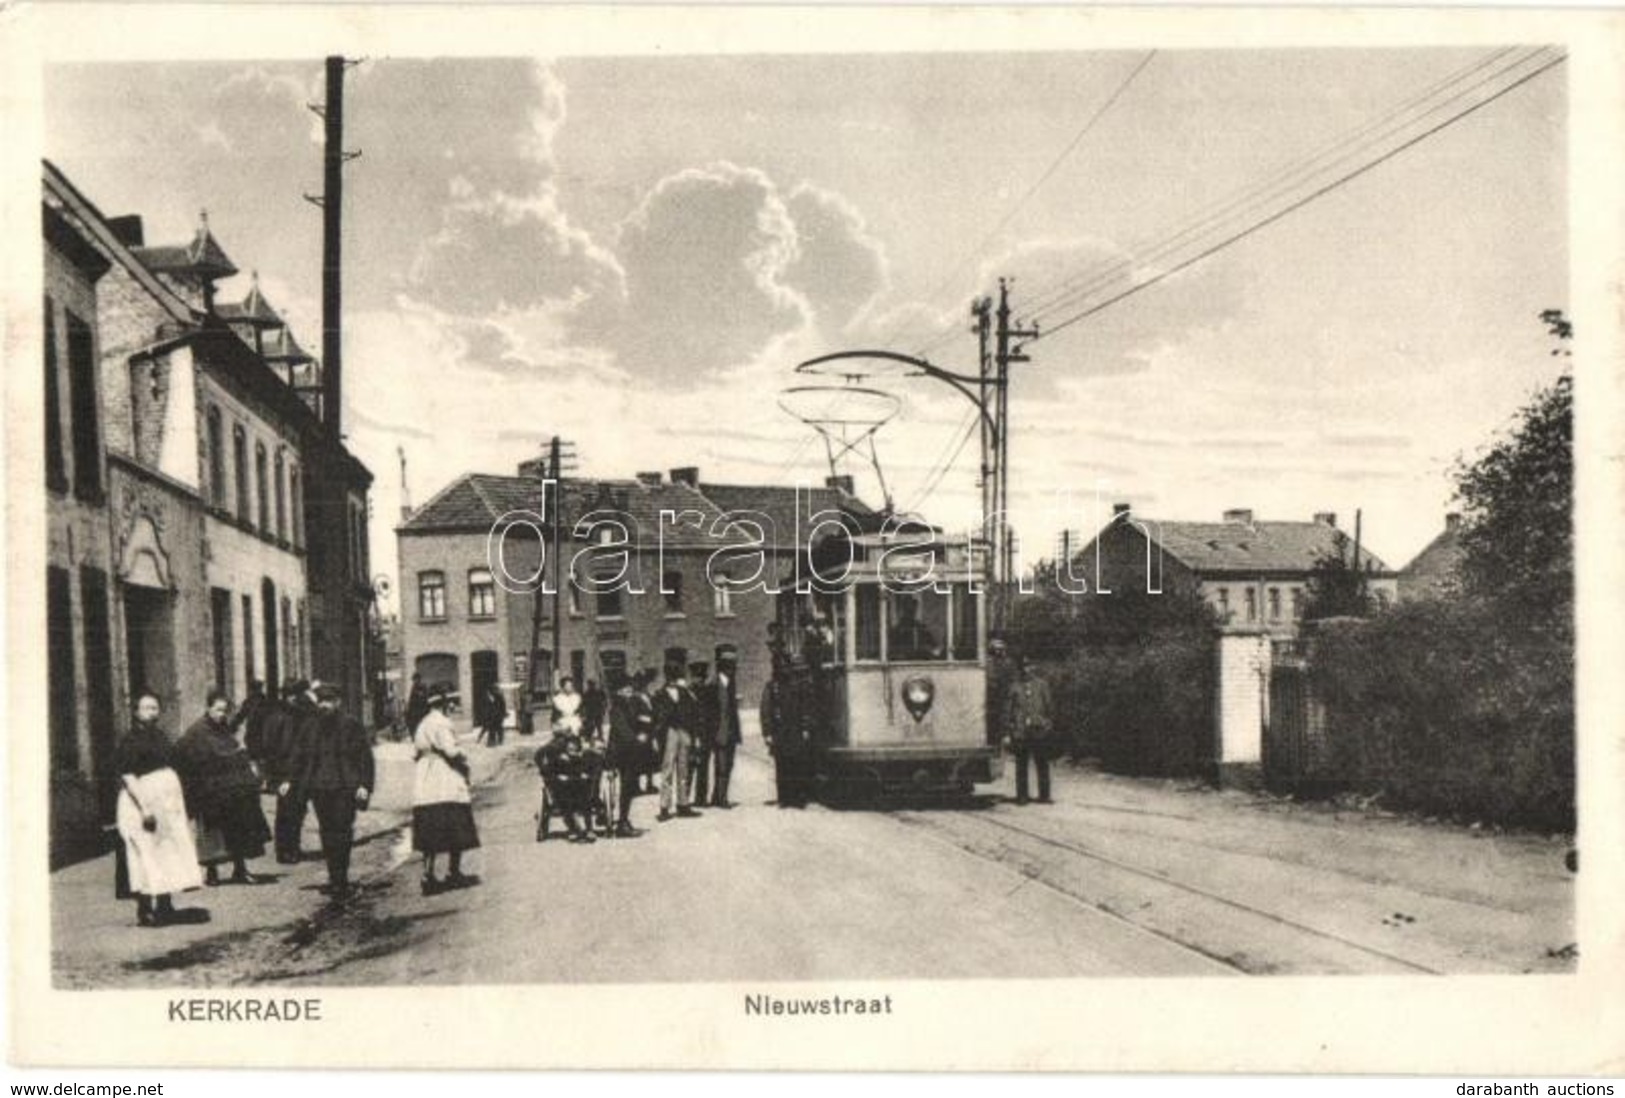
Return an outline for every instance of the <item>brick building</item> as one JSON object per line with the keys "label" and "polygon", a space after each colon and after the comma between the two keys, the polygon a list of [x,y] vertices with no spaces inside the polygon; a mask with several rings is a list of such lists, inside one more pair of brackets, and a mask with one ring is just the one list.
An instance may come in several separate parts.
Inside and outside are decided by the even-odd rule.
{"label": "brick building", "polygon": [[[1127,504],[1117,504],[1111,521],[1072,558],[1073,575],[1093,593],[1098,589],[1148,591],[1155,586],[1168,593],[1197,590],[1225,623],[1258,627],[1280,640],[1296,636],[1308,594],[1308,580],[1318,561],[1330,557],[1353,555],[1352,538],[1336,526],[1336,515],[1320,512],[1309,522],[1261,521],[1249,510],[1226,510],[1221,523],[1152,520],[1131,513]],[[1372,595],[1383,606],[1396,598],[1397,576],[1363,546],[1358,555]]]}
{"label": "brick building", "polygon": [[[140,217],[107,218],[51,164],[44,165],[44,221],[47,261],[47,483],[52,547],[48,579],[53,681],[72,669],[74,730],[70,735],[66,686],[53,693],[53,858],[93,850],[115,792],[106,765],[137,691],[153,690],[165,704],[165,727],[174,735],[201,712],[207,690],[216,685],[240,699],[254,680],[272,683],[295,673],[355,681],[355,712],[364,686],[359,646],[336,654],[313,643],[321,626],[307,578],[319,555],[347,557],[364,577],[365,471],[334,441],[305,399],[258,349],[282,321],[255,287],[242,305],[216,305],[215,283],[236,271],[205,222],[187,246],[147,246]],[[343,533],[331,531],[329,497],[344,494]]]}
{"label": "brick building", "polygon": [[[548,521],[508,529],[499,565],[491,556],[491,533],[503,516],[523,512],[550,520],[542,463],[530,461],[513,476],[467,473],[405,518],[398,528],[403,669],[428,683],[455,682],[469,718],[473,700],[489,682],[503,686],[511,710],[522,711],[562,673],[603,682],[616,670],[660,669],[668,652],[679,648],[688,659],[713,663],[718,644],[737,645],[743,696],[752,700],[769,677],[765,630],[778,611],[774,596],[763,590],[732,591],[711,582],[716,573],[753,574],[758,561],[773,584],[786,575],[819,514],[859,529],[879,522],[875,513],[852,494],[850,481],[840,477],[818,490],[702,484],[693,466],[621,480],[571,480],[560,497],[564,571],[558,603],[559,640],[555,659],[553,637],[555,595],[525,593],[498,581],[498,569],[520,579],[536,574]],[[596,590],[591,581],[625,575],[623,590]],[[747,552],[730,562],[716,554],[730,546]]]}

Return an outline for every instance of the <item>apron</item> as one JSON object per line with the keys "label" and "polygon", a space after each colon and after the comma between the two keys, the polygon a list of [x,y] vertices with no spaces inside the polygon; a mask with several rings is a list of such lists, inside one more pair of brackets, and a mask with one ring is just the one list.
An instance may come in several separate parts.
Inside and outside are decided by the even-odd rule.
{"label": "apron", "polygon": [[187,817],[181,785],[174,770],[166,767],[135,778],[132,783],[143,809],[157,819],[157,829],[149,833],[142,825],[142,813],[131,799],[129,793],[121,788],[116,809],[117,827],[125,845],[130,887],[133,892],[153,896],[202,887],[203,882],[191,826]]}

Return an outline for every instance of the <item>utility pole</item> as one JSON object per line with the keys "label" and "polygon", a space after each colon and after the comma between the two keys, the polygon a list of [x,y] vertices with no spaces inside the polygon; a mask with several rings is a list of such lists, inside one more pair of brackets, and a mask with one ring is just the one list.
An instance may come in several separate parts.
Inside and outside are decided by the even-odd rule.
{"label": "utility pole", "polygon": [[323,193],[319,196],[306,194],[305,199],[323,210],[322,331],[322,419],[336,439],[342,437],[342,282],[341,277],[343,164],[362,155],[358,151],[348,152],[343,149],[343,102],[345,70],[357,63],[338,56],[328,56],[325,67],[325,105],[308,104],[309,109],[325,121]]}
{"label": "utility pole", "polygon": [[989,551],[984,566],[987,570],[989,578],[995,580],[996,540],[988,522],[993,514],[995,462],[993,451],[995,441],[992,435],[987,414],[990,387],[992,383],[991,332],[991,299],[984,296],[972,303],[971,312],[976,322],[972,329],[978,340],[978,395],[980,407],[983,413],[979,418],[981,444],[979,486],[981,490],[981,514],[982,534]]}
{"label": "utility pole", "polygon": [[[555,436],[548,442],[548,455],[543,479],[554,481],[553,491],[545,496],[543,520],[548,528],[543,540],[543,552],[552,554],[553,591],[550,624],[551,649],[547,679],[542,687],[543,701],[550,692],[558,675],[562,637],[561,604],[565,594],[562,578],[562,518],[565,475],[571,468],[575,457],[572,443]],[[543,590],[538,588],[533,595],[533,618],[527,678],[530,703],[526,708],[535,708],[539,670],[536,665],[543,620]]]}
{"label": "utility pole", "polygon": [[997,439],[995,512],[998,516],[1000,535],[997,542],[999,557],[996,572],[998,587],[995,604],[995,627],[1002,631],[1006,624],[1014,563],[1013,534],[1007,523],[1009,428],[1008,401],[1010,364],[1030,361],[1019,341],[1037,338],[1040,333],[1036,326],[1029,328],[1011,327],[1008,280],[1002,277],[999,281],[999,302],[997,310],[996,348],[994,361]]}

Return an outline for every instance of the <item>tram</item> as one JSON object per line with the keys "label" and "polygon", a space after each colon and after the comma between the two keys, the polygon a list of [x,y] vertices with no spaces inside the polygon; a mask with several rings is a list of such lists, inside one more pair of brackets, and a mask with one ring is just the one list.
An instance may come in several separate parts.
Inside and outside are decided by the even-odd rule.
{"label": "tram", "polygon": [[987,625],[982,548],[967,539],[946,539],[931,527],[915,526],[875,533],[840,532],[820,540],[808,553],[801,572],[811,590],[787,591],[780,596],[778,619],[788,652],[779,676],[793,681],[783,693],[787,716],[805,730],[813,777],[822,795],[849,798],[906,791],[966,793],[1001,776],[1001,752],[990,740],[987,706]]}

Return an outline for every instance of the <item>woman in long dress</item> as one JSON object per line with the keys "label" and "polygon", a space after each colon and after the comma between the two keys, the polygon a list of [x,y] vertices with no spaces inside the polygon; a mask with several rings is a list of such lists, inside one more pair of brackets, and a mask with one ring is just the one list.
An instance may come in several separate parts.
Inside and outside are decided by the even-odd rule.
{"label": "woman in long dress", "polygon": [[[413,848],[423,855],[422,892],[426,895],[477,884],[477,878],[462,874],[461,859],[463,852],[481,846],[472,813],[469,762],[445,712],[450,690],[444,686],[431,689],[428,699],[429,709],[414,731],[415,763],[413,807]],[[446,878],[435,877],[436,856],[445,853],[449,864]]]}
{"label": "woman in long dress", "polygon": [[206,713],[185,732],[176,748],[177,767],[182,780],[189,812],[197,821],[197,847],[199,860],[205,867],[205,883],[211,886],[219,884],[219,866],[229,861],[233,866],[230,884],[263,884],[267,879],[254,876],[247,867],[247,860],[262,856],[271,837],[260,803],[260,777],[243,745],[237,739],[228,720],[230,701],[222,691],[210,690]]}
{"label": "woman in long dress", "polygon": [[202,886],[202,879],[181,785],[172,763],[172,747],[158,723],[162,705],[156,695],[144,692],[137,698],[133,728],[115,750],[114,764],[121,786],[116,808],[116,824],[125,848],[130,890],[136,895],[139,926],[156,927],[179,921],[170,894]]}

